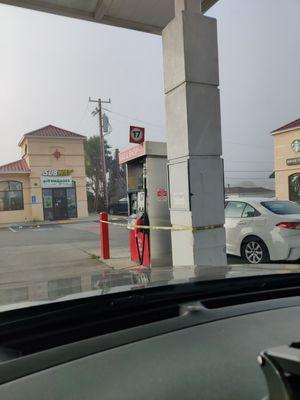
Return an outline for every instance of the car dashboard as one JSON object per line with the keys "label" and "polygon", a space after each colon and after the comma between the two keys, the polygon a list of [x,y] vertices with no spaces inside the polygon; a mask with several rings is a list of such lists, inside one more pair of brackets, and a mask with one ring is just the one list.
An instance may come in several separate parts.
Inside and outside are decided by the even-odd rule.
{"label": "car dashboard", "polygon": [[219,300],[202,301],[197,300],[183,302],[178,305],[169,305],[151,316],[151,321],[139,314],[139,321],[124,329],[116,329],[116,321],[112,322],[113,326],[110,332],[84,338],[78,334],[81,340],[60,342],[61,337],[57,337],[49,349],[42,345],[43,339],[37,335],[24,343],[21,338],[15,343],[2,335],[2,346],[0,356],[0,396],[2,400],[44,399],[61,400],[152,399],[210,399],[242,399],[246,400],[263,399],[268,393],[267,385],[257,359],[260,352],[271,347],[292,343],[299,338],[300,326],[300,295],[289,296],[285,295],[281,298],[249,299],[245,302],[230,301],[221,305]]}

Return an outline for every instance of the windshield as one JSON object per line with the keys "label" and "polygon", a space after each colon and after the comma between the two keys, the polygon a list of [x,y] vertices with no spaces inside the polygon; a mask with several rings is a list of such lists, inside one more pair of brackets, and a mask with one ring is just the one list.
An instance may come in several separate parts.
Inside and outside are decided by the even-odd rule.
{"label": "windshield", "polygon": [[300,205],[287,201],[270,201],[266,202],[262,202],[261,204],[270,211],[276,214],[281,215],[286,215],[299,214],[299,218],[300,216]]}
{"label": "windshield", "polygon": [[[272,12],[259,1],[202,1],[202,16],[192,1],[64,1],[0,1],[0,83],[0,312],[20,307],[123,292],[130,294],[133,288],[144,289],[152,285],[162,288],[167,285],[195,280],[229,280],[238,276],[254,276],[298,272],[300,268],[300,231],[295,220],[278,227],[278,215],[300,215],[300,111],[297,107],[300,88],[298,51],[300,32],[299,24],[300,2],[285,0],[292,7],[282,7],[282,2],[272,2]],[[181,17],[186,6],[188,10],[184,28],[174,20]]]}

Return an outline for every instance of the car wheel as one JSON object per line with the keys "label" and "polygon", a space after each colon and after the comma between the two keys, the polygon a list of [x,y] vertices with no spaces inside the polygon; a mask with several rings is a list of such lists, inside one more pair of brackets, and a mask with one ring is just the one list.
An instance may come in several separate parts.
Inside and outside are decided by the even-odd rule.
{"label": "car wheel", "polygon": [[270,259],[268,250],[266,246],[263,241],[257,238],[251,238],[247,240],[242,244],[241,254],[243,260],[251,264],[256,264],[265,263],[269,261]]}
{"label": "car wheel", "polygon": [[114,215],[114,209],[112,208],[109,209],[109,214],[112,215]]}

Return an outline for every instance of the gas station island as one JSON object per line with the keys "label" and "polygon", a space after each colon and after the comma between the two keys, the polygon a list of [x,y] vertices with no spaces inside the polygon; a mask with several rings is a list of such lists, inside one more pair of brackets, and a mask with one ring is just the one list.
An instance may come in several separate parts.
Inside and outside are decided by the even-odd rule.
{"label": "gas station island", "polygon": [[160,227],[170,227],[170,215],[168,203],[167,162],[167,148],[166,143],[147,141],[128,150],[121,152],[119,158],[121,164],[126,164],[127,183],[129,206],[129,223],[133,226],[141,225],[150,227],[150,229],[134,228],[130,231],[130,250],[132,260],[138,263],[147,266],[168,266],[172,265],[171,251],[171,234],[170,230],[164,230]]}
{"label": "gas station island", "polygon": [[[120,0],[77,0],[73,2],[62,0],[0,0],[0,2],[116,26],[162,35],[164,72],[166,116],[170,219],[172,225],[192,226],[193,230],[171,231],[172,255],[173,266],[192,265],[226,265],[226,258],[224,219],[224,197],[220,107],[218,61],[217,23],[215,19],[203,15],[218,0],[132,0],[128,1]],[[147,188],[141,183],[132,186],[131,207],[141,207],[147,197],[157,196],[157,191],[153,193],[149,188],[157,185],[151,182],[152,176],[147,177],[154,157],[144,154],[146,167],[141,177],[142,166],[133,168],[142,180],[146,178]],[[149,200],[148,213],[151,225],[157,219],[156,212],[151,209],[153,201]],[[160,249],[155,234],[150,233],[150,247]],[[166,186],[162,183],[159,196],[163,199]],[[165,202],[165,212],[169,206],[166,200],[156,200]],[[168,243],[167,234],[161,243]]]}

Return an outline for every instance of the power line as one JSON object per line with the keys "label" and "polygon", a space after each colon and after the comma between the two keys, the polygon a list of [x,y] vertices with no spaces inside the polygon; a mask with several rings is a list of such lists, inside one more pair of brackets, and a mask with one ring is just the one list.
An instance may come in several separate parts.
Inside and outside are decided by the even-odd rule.
{"label": "power line", "polygon": [[225,176],[226,179],[231,180],[238,180],[242,181],[247,180],[266,180],[268,181],[272,178],[265,177],[267,178],[257,177],[238,177],[240,178],[235,177],[231,177]]}
{"label": "power line", "polygon": [[[132,116],[125,114],[120,113],[103,107],[103,111],[104,110],[110,113],[118,116],[125,119],[130,120],[136,121],[142,123],[146,125],[148,125],[161,128],[161,129],[165,128],[161,125],[157,124],[151,122],[136,118]],[[225,140],[223,140],[223,143],[241,146],[262,148],[269,148],[269,146],[250,143],[243,143]],[[270,162],[266,161],[249,161],[249,163],[272,163],[270,160]],[[246,161],[225,160],[225,161],[232,162],[237,162],[248,163],[247,161]]]}
{"label": "power line", "polygon": [[82,123],[85,118],[86,118],[89,104],[88,100],[85,107],[85,108],[83,112],[79,121],[79,124],[77,124],[81,126]]}
{"label": "power line", "polygon": [[223,143],[228,144],[243,146],[252,147],[256,147],[260,148],[265,147],[263,148],[268,148],[270,147],[266,145],[252,144],[254,143],[249,144],[251,143],[243,143],[230,141],[224,140]]}
{"label": "power line", "polygon": [[146,124],[146,125],[150,125],[155,126],[160,128],[164,128],[163,127],[162,125],[155,124],[151,122],[142,120],[128,115],[119,113],[105,108],[102,109],[113,114],[117,115],[126,119],[135,121]]}
{"label": "power line", "polygon": [[239,163],[244,163],[248,164],[255,163],[255,164],[262,163],[273,164],[273,162],[271,161],[250,161],[240,160],[242,161],[236,160],[232,160],[224,159],[225,164],[226,162]]}
{"label": "power line", "polygon": [[270,170],[247,170],[249,171],[243,170],[236,170],[232,171],[225,171],[223,172],[230,173],[270,173],[274,171]]}

